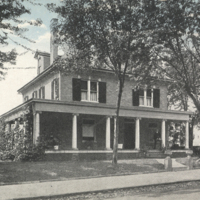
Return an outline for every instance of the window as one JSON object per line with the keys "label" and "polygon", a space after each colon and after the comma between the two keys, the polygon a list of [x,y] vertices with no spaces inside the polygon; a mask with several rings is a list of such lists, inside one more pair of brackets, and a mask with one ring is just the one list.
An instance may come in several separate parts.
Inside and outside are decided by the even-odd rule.
{"label": "window", "polygon": [[88,100],[88,95],[87,94],[88,90],[87,81],[81,81],[81,100]]}
{"label": "window", "polygon": [[139,90],[139,105],[144,105],[144,90]]}
{"label": "window", "polygon": [[160,90],[158,89],[143,89],[145,90],[139,89],[141,90],[132,90],[132,102],[133,106],[144,106],[158,108],[160,107]]}
{"label": "window", "polygon": [[34,91],[32,94],[32,98],[37,98],[37,91]]}
{"label": "window", "polygon": [[146,106],[151,107],[153,106],[152,101],[153,103],[152,99],[153,95],[153,90],[151,89],[146,89],[144,90],[139,90],[139,105],[142,106]]}
{"label": "window", "polygon": [[45,99],[45,87],[44,86],[40,88],[39,91],[39,98],[41,99]]}
{"label": "window", "polygon": [[93,140],[94,142],[94,131],[95,131],[94,129],[95,121],[91,119],[83,119],[82,124],[82,140]]}
{"label": "window", "polygon": [[87,80],[83,80],[75,78],[73,78],[72,81],[72,89],[73,87],[72,94],[73,101],[84,101],[93,102],[106,103],[106,83],[104,82],[100,82]]}
{"label": "window", "polygon": [[57,78],[53,80],[51,84],[51,94],[52,100],[59,100],[59,78]]}
{"label": "window", "polygon": [[90,82],[91,86],[90,84],[90,101],[97,101],[98,97],[97,99],[97,86],[98,86],[97,82]]}
{"label": "window", "polygon": [[153,94],[153,90],[149,89],[147,89],[146,92],[146,100],[147,106],[153,106],[152,101],[153,103],[152,98]]}
{"label": "window", "polygon": [[84,101],[88,101],[97,102],[98,96],[98,92],[97,94],[98,88],[98,82],[90,81],[91,80],[86,81],[82,80],[81,83],[81,100]]}

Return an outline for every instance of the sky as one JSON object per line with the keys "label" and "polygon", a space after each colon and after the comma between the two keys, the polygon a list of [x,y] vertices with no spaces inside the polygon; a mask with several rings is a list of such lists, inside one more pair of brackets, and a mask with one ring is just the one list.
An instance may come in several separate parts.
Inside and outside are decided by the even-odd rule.
{"label": "sky", "polygon": [[[18,94],[16,91],[36,76],[36,71],[37,61],[34,57],[34,53],[30,51],[29,52],[25,49],[17,45],[10,40],[8,46],[4,47],[0,46],[2,50],[10,50],[15,48],[18,53],[23,55],[19,55],[16,61],[16,65],[6,64],[5,67],[8,68],[7,73],[4,80],[0,80],[0,115],[6,112],[19,105],[23,102],[21,94]],[[26,14],[19,17],[19,19],[28,20],[34,20],[39,18],[44,22],[40,27],[30,26],[28,23],[20,24],[21,27],[28,28],[28,30],[25,34],[28,38],[35,41],[35,44],[22,39],[15,37],[13,39],[21,44],[26,46],[34,51],[38,50],[43,51],[50,52],[50,23],[51,19],[57,17],[56,13],[51,13],[43,6],[34,6],[26,2],[25,3],[26,7],[30,9],[31,13],[30,15]],[[34,1],[41,3],[44,5],[47,3],[54,3],[58,4],[63,0],[36,0]],[[24,69],[29,68],[31,69]]]}

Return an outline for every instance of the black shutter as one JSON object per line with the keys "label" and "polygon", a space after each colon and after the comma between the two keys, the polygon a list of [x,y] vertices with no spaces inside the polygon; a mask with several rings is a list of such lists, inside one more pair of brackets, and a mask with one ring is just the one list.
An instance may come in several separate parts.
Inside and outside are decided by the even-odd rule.
{"label": "black shutter", "polygon": [[132,102],[133,106],[139,106],[139,90],[134,91],[136,90],[132,90]]}
{"label": "black shutter", "polygon": [[40,88],[39,91],[39,99],[41,99],[41,92],[42,88]]}
{"label": "black shutter", "polygon": [[54,100],[54,79],[51,83],[51,99]]}
{"label": "black shutter", "polygon": [[37,98],[37,91],[35,91],[35,98]]}
{"label": "black shutter", "polygon": [[99,103],[106,103],[106,82],[99,82]]}
{"label": "black shutter", "polygon": [[42,98],[45,99],[45,86],[43,86],[42,89]]}
{"label": "black shutter", "polygon": [[73,78],[72,81],[72,91],[73,101],[81,101],[81,79],[79,79]]}
{"label": "black shutter", "polygon": [[153,107],[155,108],[159,108],[160,106],[160,90],[158,89],[154,89],[153,94]]}

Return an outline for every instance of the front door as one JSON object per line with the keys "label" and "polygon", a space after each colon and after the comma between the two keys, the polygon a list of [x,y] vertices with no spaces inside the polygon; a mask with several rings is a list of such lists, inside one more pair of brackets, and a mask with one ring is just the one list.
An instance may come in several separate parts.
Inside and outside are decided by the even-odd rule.
{"label": "front door", "polygon": [[124,149],[134,149],[135,147],[135,124],[134,120],[130,119],[125,119],[124,128]]}

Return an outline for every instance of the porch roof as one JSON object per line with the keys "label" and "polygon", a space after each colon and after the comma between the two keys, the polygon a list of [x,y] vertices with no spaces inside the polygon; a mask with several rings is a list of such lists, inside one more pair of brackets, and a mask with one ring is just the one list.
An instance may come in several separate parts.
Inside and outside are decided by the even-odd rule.
{"label": "porch roof", "polygon": [[[30,100],[22,104],[15,108],[0,116],[0,118],[4,118],[7,121],[11,121],[19,117],[23,114],[25,106],[32,105],[33,111],[34,112],[53,112],[66,113],[81,114],[102,115],[111,116],[115,116],[116,108],[116,106],[103,104],[99,103],[77,102],[58,101],[54,100],[34,99],[30,99]],[[188,121],[189,117],[192,113],[193,112],[177,111],[168,110],[166,111],[154,108],[146,107],[136,107],[134,106],[130,107],[121,106],[119,115],[122,117],[131,117],[135,118],[137,117],[141,118],[162,119],[171,120]]]}

